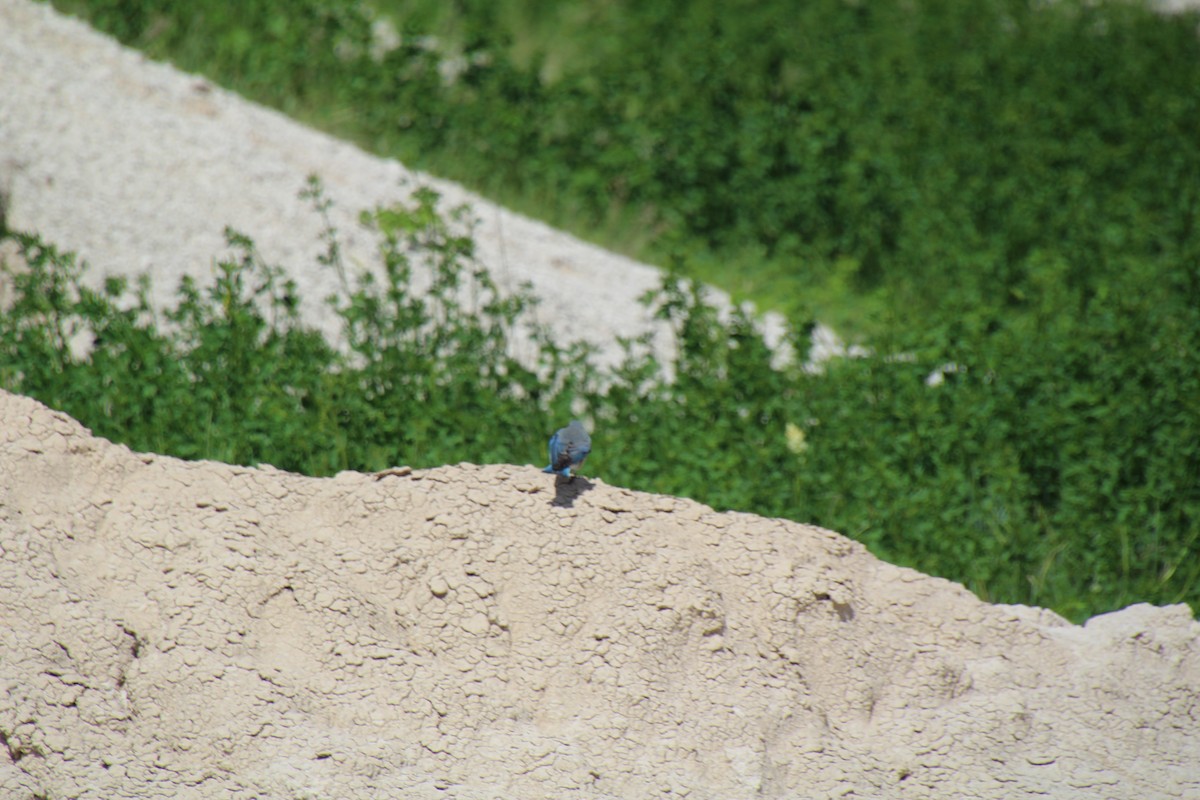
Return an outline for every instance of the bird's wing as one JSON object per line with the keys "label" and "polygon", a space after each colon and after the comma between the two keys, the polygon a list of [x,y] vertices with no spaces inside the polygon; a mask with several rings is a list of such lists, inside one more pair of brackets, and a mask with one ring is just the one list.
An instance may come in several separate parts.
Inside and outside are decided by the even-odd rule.
{"label": "bird's wing", "polygon": [[587,456],[590,452],[590,439],[576,440],[569,441],[564,449],[564,463],[580,464]]}

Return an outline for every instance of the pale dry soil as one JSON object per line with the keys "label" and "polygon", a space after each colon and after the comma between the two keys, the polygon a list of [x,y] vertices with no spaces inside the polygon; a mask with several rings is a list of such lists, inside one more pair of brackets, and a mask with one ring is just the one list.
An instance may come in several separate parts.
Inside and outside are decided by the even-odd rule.
{"label": "pale dry soil", "polygon": [[91,436],[80,424],[27,398],[0,393],[0,747],[0,796],[7,798],[514,798],[1027,798],[1200,798],[1200,627],[1186,606],[1135,606],[1073,626],[1047,610],[985,604],[957,584],[889,565],[835,532],[607,485],[595,474],[559,483],[533,466],[471,465],[314,479],[284,472],[140,454]]}

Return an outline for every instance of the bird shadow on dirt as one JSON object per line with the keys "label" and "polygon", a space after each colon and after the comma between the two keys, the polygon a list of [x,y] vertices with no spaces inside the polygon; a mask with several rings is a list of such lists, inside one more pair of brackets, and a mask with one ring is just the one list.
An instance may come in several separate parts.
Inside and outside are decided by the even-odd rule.
{"label": "bird shadow on dirt", "polygon": [[557,507],[571,508],[577,498],[594,487],[593,483],[579,476],[575,476],[569,480],[556,476],[555,481],[555,497],[551,500],[551,505]]}

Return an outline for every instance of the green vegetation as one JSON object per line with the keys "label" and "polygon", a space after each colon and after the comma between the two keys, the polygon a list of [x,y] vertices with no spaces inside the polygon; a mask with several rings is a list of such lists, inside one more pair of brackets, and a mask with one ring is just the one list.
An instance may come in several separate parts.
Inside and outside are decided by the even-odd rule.
{"label": "green vegetation", "polygon": [[[588,467],[614,483],[697,498],[714,506],[810,521],[854,535],[887,559],[962,581],[986,599],[1049,605],[1076,619],[1135,601],[1200,601],[1200,413],[1200,276],[1193,270],[1152,286],[1136,273],[1086,300],[1080,322],[1036,318],[1028,324],[960,324],[884,341],[879,352],[907,354],[840,361],[818,377],[796,366],[773,369],[769,350],[744,316],[723,325],[690,284],[670,280],[648,301],[676,331],[681,345],[668,383],[659,364],[631,348],[621,367],[601,375],[580,347],[563,350],[545,332],[530,328],[532,360],[513,360],[512,335],[525,321],[530,297],[502,298],[472,256],[474,245],[461,213],[439,214],[434,193],[423,190],[409,206],[379,210],[365,218],[377,230],[384,278],[348,283],[329,301],[338,311],[350,349],[342,353],[299,324],[294,287],[256,256],[251,241],[230,231],[241,257],[222,263],[213,286],[182,283],[175,306],[160,316],[147,305],[145,280],[133,288],[115,279],[98,293],[80,284],[81,266],[31,235],[12,234],[28,267],[6,271],[15,299],[0,321],[0,385],[68,411],[100,434],[142,450],[243,463],[265,462],[316,476],[407,463],[420,468],[459,461],[541,463],[546,436],[581,402],[594,421],[595,454]],[[414,269],[430,269],[433,287],[417,296],[410,288]],[[323,265],[341,271],[336,232],[330,230]],[[463,297],[472,297],[480,313],[464,312]],[[934,371],[945,375],[942,385],[926,385]],[[319,209],[325,203],[316,184],[310,192]]]}
{"label": "green vegetation", "polygon": [[[658,365],[632,357],[611,376],[598,375],[573,351],[535,334],[544,381],[508,356],[508,340],[529,299],[502,300],[470,259],[470,241],[423,196],[412,207],[376,213],[388,278],[383,285],[345,286],[337,301],[354,354],[340,354],[296,321],[293,290],[245,246],[214,287],[182,286],[177,307],[159,321],[136,290],[115,284],[99,295],[80,288],[71,260],[23,237],[32,265],[0,334],[0,384],[67,410],[101,433],[137,448],[328,474],[339,469],[481,461],[539,461],[542,441],[579,401],[596,422],[594,469],[616,484],[695,497],[716,506],[816,522],[859,538],[884,558],[959,580],[989,600],[1046,604],[1075,619],[1136,601],[1200,601],[1200,123],[1200,15],[1160,16],[1135,3],[917,0],[698,3],[322,0],[175,3],[164,0],[56,0],[122,40],[376,150],[476,187],[495,198],[620,250],[680,268],[806,321],[818,318],[869,342],[877,356],[832,364],[824,377],[770,368],[764,346],[743,319],[724,326],[690,293],[669,282],[654,301],[683,337],[672,385],[656,379]],[[403,242],[414,235],[443,272],[431,296],[412,297]],[[475,285],[491,312],[464,318],[455,304],[461,284]],[[71,324],[97,338],[89,357],[68,355]],[[393,43],[372,22],[382,15],[396,23]],[[953,363],[940,386],[926,386],[928,375]]]}
{"label": "green vegetation", "polygon": [[[921,323],[949,302],[1023,313],[1033,301],[1029,275],[1047,261],[1064,263],[1064,278],[1081,289],[1126,269],[1129,261],[1184,259],[1200,204],[1200,49],[1196,14],[1168,18],[1132,3],[914,0],[696,3],[391,0],[317,0],[178,3],[171,0],[57,0],[127,42],[404,161],[465,182],[519,209],[659,263],[682,253],[691,273],[799,317],[813,315],[848,333],[875,336],[896,317],[901,324]],[[395,47],[371,28],[375,14],[387,14],[401,35]]]}

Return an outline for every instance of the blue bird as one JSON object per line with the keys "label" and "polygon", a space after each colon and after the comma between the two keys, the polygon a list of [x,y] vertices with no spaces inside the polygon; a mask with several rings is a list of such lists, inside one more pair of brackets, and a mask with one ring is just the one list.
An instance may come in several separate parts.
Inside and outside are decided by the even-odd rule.
{"label": "blue bird", "polygon": [[556,473],[573,480],[570,470],[581,466],[591,449],[590,437],[579,420],[573,420],[568,426],[555,432],[549,440],[549,454],[550,464],[542,471],[548,473]]}

